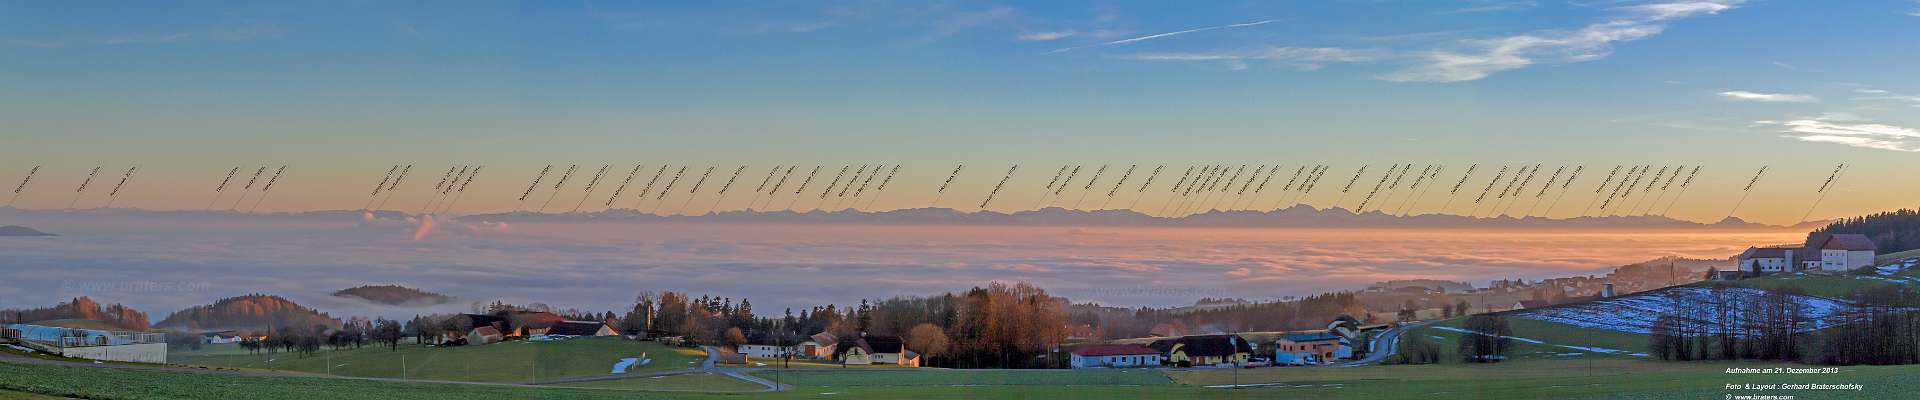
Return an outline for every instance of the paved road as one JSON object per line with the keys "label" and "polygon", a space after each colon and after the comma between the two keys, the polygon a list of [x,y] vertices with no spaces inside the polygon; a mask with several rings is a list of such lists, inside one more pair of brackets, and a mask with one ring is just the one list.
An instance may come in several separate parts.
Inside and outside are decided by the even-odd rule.
{"label": "paved road", "polygon": [[763,386],[768,391],[779,391],[791,389],[790,385],[778,384],[774,382],[748,374],[751,369],[742,367],[729,367],[723,368],[715,366],[721,349],[713,346],[702,346],[703,351],[708,354],[708,358],[702,362],[701,366],[698,370],[705,372],[719,373],[732,378]]}
{"label": "paved road", "polygon": [[1334,367],[1350,367],[1366,365],[1376,363],[1397,352],[1400,336],[1409,330],[1431,324],[1438,321],[1425,321],[1399,325],[1383,331],[1373,338],[1373,349],[1378,350],[1369,353],[1362,359],[1340,364],[1335,364]]}

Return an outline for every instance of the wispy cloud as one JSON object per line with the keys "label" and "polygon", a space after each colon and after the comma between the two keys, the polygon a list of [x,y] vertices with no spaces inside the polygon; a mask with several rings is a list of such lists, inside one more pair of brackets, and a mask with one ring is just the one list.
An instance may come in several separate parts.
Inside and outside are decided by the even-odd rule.
{"label": "wispy cloud", "polygon": [[1536,7],[1537,3],[1534,1],[1492,1],[1472,6],[1464,7],[1445,12],[1444,14],[1456,14],[1477,13],[1506,11]]}
{"label": "wispy cloud", "polygon": [[1050,41],[1072,37],[1078,34],[1076,31],[1052,31],[1048,32],[1038,32],[1022,34],[1016,37],[1019,41]]}
{"label": "wispy cloud", "polygon": [[1060,53],[1088,47],[1121,45],[1187,34],[1214,30],[1247,27],[1263,25],[1275,22],[1275,20],[1262,20],[1251,22],[1212,26],[1169,32],[1152,34],[1104,42],[1093,45],[1062,48],[1051,51],[1048,53]]}
{"label": "wispy cloud", "polygon": [[1244,69],[1246,61],[1254,60],[1274,62],[1300,69],[1318,69],[1326,63],[1354,63],[1374,61],[1378,59],[1378,55],[1371,52],[1339,48],[1323,47],[1306,48],[1302,47],[1271,47],[1262,49],[1238,51],[1199,52],[1138,53],[1114,56],[1119,59],[1150,61],[1217,61],[1226,63],[1230,69]]}
{"label": "wispy cloud", "polygon": [[1870,88],[1855,89],[1854,92],[1865,96],[1854,97],[1852,100],[1863,101],[1888,101],[1908,104],[1913,107],[1920,108],[1920,96],[1900,93],[1880,89]]}
{"label": "wispy cloud", "polygon": [[244,21],[213,26],[208,29],[199,29],[183,32],[137,33],[116,33],[104,35],[86,35],[56,39],[0,39],[0,47],[21,47],[47,49],[88,46],[119,46],[152,45],[205,41],[220,41],[224,42],[272,39],[280,37],[284,32],[278,25],[263,21]]}
{"label": "wispy cloud", "polygon": [[1718,93],[1722,97],[1740,101],[1768,102],[1806,103],[1819,101],[1814,96],[1802,94],[1766,93],[1737,90],[1725,91]]}
{"label": "wispy cloud", "polygon": [[10,40],[0,41],[0,47],[23,47],[47,49],[65,47],[65,42],[46,40],[33,40],[11,39]]}
{"label": "wispy cloud", "polygon": [[1864,148],[1911,152],[1920,152],[1920,129],[1878,123],[1848,114],[1829,113],[1814,117],[1780,121],[1757,121],[1754,125],[1780,128],[1781,136],[1809,142],[1832,143]]}
{"label": "wispy cloud", "polygon": [[1523,68],[1540,63],[1567,63],[1597,60],[1610,55],[1612,44],[1643,39],[1662,33],[1669,22],[1690,17],[1715,14],[1736,8],[1743,0],[1704,0],[1700,1],[1679,1],[1638,5],[1616,8],[1620,15],[1573,30],[1546,30],[1505,37],[1467,41],[1468,50],[1433,50],[1417,58],[1415,64],[1402,70],[1379,76],[1383,80],[1399,82],[1456,82],[1482,79],[1494,73]]}
{"label": "wispy cloud", "polygon": [[192,37],[192,35],[187,33],[171,33],[169,34],[141,35],[131,35],[114,37],[103,40],[101,44],[114,45],[139,44],[168,43],[181,41]]}

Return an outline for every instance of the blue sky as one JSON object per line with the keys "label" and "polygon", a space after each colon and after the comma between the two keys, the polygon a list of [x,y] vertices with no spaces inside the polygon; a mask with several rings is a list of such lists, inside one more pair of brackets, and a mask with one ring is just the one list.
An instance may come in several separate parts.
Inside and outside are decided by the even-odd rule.
{"label": "blue sky", "polygon": [[[506,176],[480,204],[506,205],[517,181],[548,163],[926,163],[914,171],[933,177],[956,161],[984,165],[1082,163],[1469,163],[1706,164],[1726,173],[1713,196],[1731,198],[1748,170],[1774,163],[1793,184],[1816,185],[1837,162],[1852,162],[1860,181],[1895,182],[1829,202],[1834,215],[1897,207],[1920,193],[1906,176],[1920,141],[1920,85],[1910,72],[1920,57],[1920,2],[1652,0],[1648,1],[1292,2],[835,2],[707,3],[518,2],[308,3],[197,2],[171,7],[16,2],[0,5],[0,137],[0,179],[11,180],[33,165],[49,165],[52,180],[76,180],[90,166],[143,164],[157,181],[212,181],[234,164],[294,164],[305,174],[296,186],[312,194],[284,203],[287,208],[350,208],[364,181],[394,163],[495,165]],[[200,184],[190,189],[148,189],[135,206],[185,207],[203,202]],[[1769,212],[1781,215],[1800,214],[1799,202]]]}

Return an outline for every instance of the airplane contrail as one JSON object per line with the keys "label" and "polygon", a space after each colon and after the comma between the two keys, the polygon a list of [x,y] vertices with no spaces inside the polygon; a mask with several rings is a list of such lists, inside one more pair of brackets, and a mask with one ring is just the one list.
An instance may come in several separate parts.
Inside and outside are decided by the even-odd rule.
{"label": "airplane contrail", "polygon": [[1180,35],[1214,30],[1256,26],[1272,23],[1277,21],[1270,19],[1258,21],[1196,28],[1178,31],[1159,33],[1110,41],[1092,45],[1062,48],[1050,51],[1046,54],[1061,53],[1088,47],[1121,45],[1156,39]]}

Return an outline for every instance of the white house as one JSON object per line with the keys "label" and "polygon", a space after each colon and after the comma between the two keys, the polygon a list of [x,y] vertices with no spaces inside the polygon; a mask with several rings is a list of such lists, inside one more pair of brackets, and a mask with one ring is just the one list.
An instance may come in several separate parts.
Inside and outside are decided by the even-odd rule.
{"label": "white house", "polygon": [[1823,234],[1813,236],[1803,247],[1784,247],[1750,248],[1736,258],[1736,267],[1749,275],[1801,271],[1844,272],[1870,266],[1875,258],[1877,246],[1870,238],[1860,234]]}
{"label": "white house", "polygon": [[482,326],[484,327],[475,328],[467,333],[466,337],[468,345],[482,345],[500,342],[504,337],[500,331],[490,326]]}
{"label": "white house", "polygon": [[1793,266],[1797,249],[1792,248],[1772,247],[1765,248],[1751,247],[1736,257],[1736,267],[1749,274],[1756,274],[1775,273],[1795,270]]}
{"label": "white house", "polygon": [[809,339],[800,343],[796,346],[797,356],[806,358],[821,359],[829,359],[834,355],[838,340],[833,334],[822,332],[809,337]]}
{"label": "white house", "polygon": [[1275,354],[1274,363],[1279,364],[1303,365],[1328,363],[1341,359],[1352,358],[1352,348],[1347,338],[1331,333],[1299,333],[1283,335],[1275,341]]}
{"label": "white house", "polygon": [[747,344],[737,346],[736,352],[743,354],[750,357],[767,358],[784,358],[789,354],[799,355],[796,351],[797,347]]}
{"label": "white house", "polygon": [[1090,368],[1152,367],[1161,365],[1162,356],[1159,351],[1147,346],[1132,344],[1103,344],[1083,347],[1070,352],[1070,366],[1077,369]]}
{"label": "white house", "polygon": [[203,343],[208,344],[228,344],[241,342],[244,338],[235,331],[223,331],[221,332],[211,332],[202,334]]}
{"label": "white house", "polygon": [[909,350],[905,349],[903,341],[898,337],[886,336],[865,336],[858,339],[847,341],[836,346],[837,357],[843,364],[852,365],[883,364],[894,364],[911,367],[919,367],[921,359],[918,354]]}
{"label": "white house", "polygon": [[[1832,234],[1818,239],[1818,244],[1810,247],[1808,252],[1819,255],[1819,269],[1826,271],[1850,271],[1869,266],[1874,262],[1877,246],[1870,238],[1860,234]],[[1819,250],[1814,253],[1814,249]]]}

